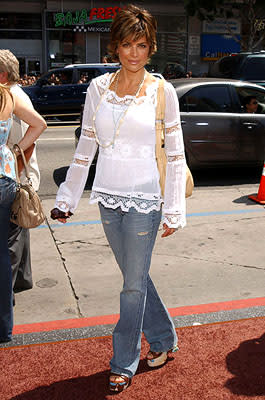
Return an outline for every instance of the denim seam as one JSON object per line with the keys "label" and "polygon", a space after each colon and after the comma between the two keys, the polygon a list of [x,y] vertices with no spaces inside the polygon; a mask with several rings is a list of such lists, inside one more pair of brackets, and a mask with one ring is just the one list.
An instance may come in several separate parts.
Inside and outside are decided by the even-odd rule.
{"label": "denim seam", "polygon": [[[150,347],[151,352],[152,351],[157,351],[155,352],[159,351],[164,352],[162,351],[167,351],[171,350],[174,346],[174,337],[173,339],[172,346],[171,346],[167,349],[152,350]],[[167,317],[168,317],[168,315],[163,307],[162,310],[160,307],[161,312]],[[153,287],[152,285],[152,289],[151,289],[154,294],[155,292],[153,288]]]}
{"label": "denim seam", "polygon": [[[161,312],[167,317],[168,317],[168,315],[163,307],[162,306],[162,310],[160,307]],[[157,295],[156,291],[155,293],[154,285],[151,285],[151,286],[150,290],[151,288],[152,293]],[[174,338],[173,340],[172,347],[170,347],[171,348],[165,350],[163,349],[159,351],[166,351],[171,349],[172,348],[173,348],[174,344]],[[150,275],[149,278],[151,281]]]}
{"label": "denim seam", "polygon": [[[152,218],[152,228],[149,241],[147,244],[147,250],[150,250],[149,248],[152,244],[152,240],[154,229],[154,218]],[[139,326],[140,312],[140,307],[141,303],[144,299],[142,298],[144,297],[143,293],[141,293],[141,297],[138,305],[137,316],[137,326]],[[137,332],[132,332],[133,335],[134,333],[134,341],[130,341],[132,344],[133,342],[136,348],[138,341],[137,339],[137,344],[135,339],[136,339],[138,335],[141,335],[142,331],[142,329],[139,329],[139,332],[137,336]],[[142,271],[145,271],[147,263],[149,252],[147,251],[146,252],[144,264],[144,270]],[[131,358],[132,360],[133,353],[134,353],[131,345],[130,359]],[[145,295],[146,297],[147,289],[147,275],[146,277],[146,288]],[[144,312],[144,308],[143,306],[142,318],[143,320]]]}

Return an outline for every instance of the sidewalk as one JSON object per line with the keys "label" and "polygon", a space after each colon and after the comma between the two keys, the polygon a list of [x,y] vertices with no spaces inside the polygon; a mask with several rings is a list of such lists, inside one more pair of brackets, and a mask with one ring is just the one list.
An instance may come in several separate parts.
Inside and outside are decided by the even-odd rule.
{"label": "sidewalk", "polygon": [[[265,210],[262,206],[248,200],[247,195],[258,192],[258,185],[242,185],[237,187],[213,188],[196,188],[192,197],[187,200],[187,227],[168,238],[162,239],[160,231],[153,254],[151,274],[159,292],[168,307],[176,310],[182,310],[182,315],[190,313],[193,309],[201,312],[227,309],[239,313],[239,309],[248,309],[251,305],[251,312],[265,315],[264,307],[265,303],[264,292],[264,242],[263,237],[265,217]],[[83,197],[75,214],[66,225],[59,224],[48,218],[48,223],[31,231],[31,243],[34,289],[16,294],[16,305],[14,309],[15,325],[33,324],[39,322],[76,319],[115,315],[119,313],[119,294],[122,283],[120,274],[110,249],[107,244],[99,218],[97,205],[89,206],[87,197]],[[47,216],[54,203],[54,200],[43,200]]]}

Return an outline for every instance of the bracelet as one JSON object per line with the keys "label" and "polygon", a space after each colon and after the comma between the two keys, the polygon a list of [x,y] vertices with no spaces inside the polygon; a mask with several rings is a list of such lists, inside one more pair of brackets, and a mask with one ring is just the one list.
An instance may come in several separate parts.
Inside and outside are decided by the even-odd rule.
{"label": "bracelet", "polygon": [[13,150],[18,154],[22,153],[21,152],[19,146],[15,144],[13,147]]}

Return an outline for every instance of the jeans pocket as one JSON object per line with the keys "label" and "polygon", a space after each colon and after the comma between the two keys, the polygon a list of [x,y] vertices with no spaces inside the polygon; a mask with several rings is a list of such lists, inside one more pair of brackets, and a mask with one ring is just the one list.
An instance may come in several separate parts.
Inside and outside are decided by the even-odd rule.
{"label": "jeans pocket", "polygon": [[16,192],[16,182],[10,178],[6,177],[2,177],[4,178],[0,178],[0,205],[3,206],[9,206],[14,200]]}

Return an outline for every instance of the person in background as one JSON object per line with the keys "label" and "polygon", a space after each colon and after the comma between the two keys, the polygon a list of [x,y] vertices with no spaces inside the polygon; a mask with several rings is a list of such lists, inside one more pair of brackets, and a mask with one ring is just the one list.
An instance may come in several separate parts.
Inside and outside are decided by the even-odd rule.
{"label": "person in background", "polygon": [[112,63],[112,61],[111,57],[107,54],[103,56],[102,59],[102,63]]}
{"label": "person in background", "polygon": [[156,52],[156,19],[147,11],[132,4],[118,13],[112,23],[109,51],[114,61],[120,61],[121,67],[115,74],[107,73],[92,80],[87,91],[81,134],[74,158],[68,171],[65,182],[60,185],[56,199],[55,207],[51,212],[51,217],[65,223],[67,218],[75,211],[85,186],[89,169],[99,144],[99,152],[90,203],[98,203],[105,234],[123,276],[123,288],[120,295],[120,318],[113,332],[113,356],[110,363],[111,369],[109,380],[109,391],[120,392],[129,386],[138,366],[141,347],[142,331],[151,347],[145,359],[151,369],[166,364],[168,354],[177,350],[177,336],[173,321],[158,294],[149,274],[152,253],[161,219],[161,207],[163,202],[163,237],[167,237],[186,225],[185,200],[186,172],[184,144],[180,120],[179,105],[175,90],[170,83],[165,82],[165,149],[167,156],[167,172],[164,199],[161,194],[155,152],[156,138],[155,117],[158,82],[161,81],[146,71],[145,67],[149,59]]}
{"label": "person in background", "polygon": [[12,290],[12,275],[10,257],[8,246],[8,237],[10,226],[10,217],[12,204],[16,193],[16,179],[14,155],[7,144],[10,131],[12,124],[12,119],[13,113],[19,119],[25,121],[29,126],[26,133],[18,143],[21,149],[25,150],[29,148],[46,128],[46,124],[44,120],[36,111],[31,108],[22,100],[11,93],[7,86],[0,84],[0,342],[7,342],[12,340],[13,319]]}
{"label": "person in background", "polygon": [[249,95],[249,96],[244,97],[243,102],[245,112],[250,113],[257,113],[258,106],[258,102],[256,97],[254,96]]}
{"label": "person in background", "polygon": [[[29,229],[23,228],[10,222],[10,225],[8,241],[10,256],[11,257],[13,290],[15,292],[31,289],[33,285],[30,250],[30,234]],[[17,83],[19,80],[19,62],[13,53],[6,49],[0,49],[0,83],[6,85],[10,86],[11,93],[15,95],[27,103],[32,110],[33,106],[29,97]],[[8,144],[10,148],[21,140],[25,134],[28,128],[28,124],[20,119],[15,115],[8,139]],[[39,189],[40,179],[40,173],[37,161],[36,152],[35,147],[29,162],[29,168],[30,176],[33,186],[36,191]],[[23,183],[26,179],[24,172],[22,172],[21,180]],[[13,297],[14,301],[15,303],[15,297]]]}

